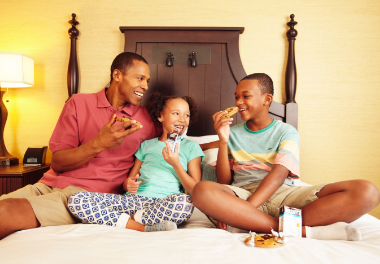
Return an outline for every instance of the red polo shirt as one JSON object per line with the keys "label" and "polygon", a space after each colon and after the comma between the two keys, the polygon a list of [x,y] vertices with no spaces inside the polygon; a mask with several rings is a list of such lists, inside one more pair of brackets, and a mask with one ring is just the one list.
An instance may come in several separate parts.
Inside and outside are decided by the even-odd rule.
{"label": "red polo shirt", "polygon": [[74,148],[86,143],[95,137],[98,133],[111,119],[114,113],[119,117],[126,117],[139,121],[144,127],[131,135],[127,136],[121,145],[113,149],[104,151],[100,153],[86,164],[78,169],[57,174],[51,169],[41,178],[40,182],[52,187],[64,188],[68,186],[77,186],[91,192],[116,193],[123,193],[122,185],[134,163],[134,155],[142,141],[159,136],[162,130],[161,127],[155,125],[152,121],[149,114],[144,106],[136,106],[129,104],[119,111],[108,102],[105,93],[105,88],[99,92],[91,94],[75,94],[65,105],[49,142],[49,146],[52,153],[59,150]]}

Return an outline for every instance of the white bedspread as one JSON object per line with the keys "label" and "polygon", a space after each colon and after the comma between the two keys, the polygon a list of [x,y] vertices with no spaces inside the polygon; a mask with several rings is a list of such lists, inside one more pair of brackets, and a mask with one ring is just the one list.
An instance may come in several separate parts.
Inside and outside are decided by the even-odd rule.
{"label": "white bedspread", "polygon": [[197,208],[192,217],[186,224],[176,231],[145,233],[130,230],[104,226],[80,224],[63,226],[45,227],[17,232],[0,241],[0,263],[37,263],[41,264],[50,263],[179,263],[193,263],[197,264],[206,263],[300,263],[358,263],[363,264],[380,263],[380,220],[367,214],[352,224],[362,231],[363,241],[359,242],[339,241],[323,241],[301,238],[294,238],[287,244],[279,248],[269,249],[248,247],[241,240],[242,234],[232,234],[226,231],[215,229],[203,214]]}

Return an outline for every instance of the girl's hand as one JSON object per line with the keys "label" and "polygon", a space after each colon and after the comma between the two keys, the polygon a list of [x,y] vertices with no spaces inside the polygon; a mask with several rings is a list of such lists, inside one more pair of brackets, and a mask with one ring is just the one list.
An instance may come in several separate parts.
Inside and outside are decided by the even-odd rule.
{"label": "girl's hand", "polygon": [[220,119],[221,116],[229,112],[225,111],[222,111],[214,114],[212,118],[213,118],[214,122],[214,127],[219,137],[220,142],[223,143],[227,143],[229,138],[230,130],[230,125],[233,119],[234,118],[226,118]]}
{"label": "girl's hand", "polygon": [[226,230],[227,226],[225,223],[218,221],[217,226],[216,227],[223,230]]}
{"label": "girl's hand", "polygon": [[169,165],[173,166],[179,163],[179,149],[178,151],[179,144],[176,145],[175,152],[173,153],[171,152],[170,147],[168,142],[164,142],[166,143],[166,148],[163,148],[162,153],[164,159]]}
{"label": "girl's hand", "polygon": [[130,193],[136,193],[138,189],[139,185],[141,182],[142,181],[137,181],[139,174],[135,174],[137,175],[129,177],[126,179],[127,183],[127,189],[126,191]]}

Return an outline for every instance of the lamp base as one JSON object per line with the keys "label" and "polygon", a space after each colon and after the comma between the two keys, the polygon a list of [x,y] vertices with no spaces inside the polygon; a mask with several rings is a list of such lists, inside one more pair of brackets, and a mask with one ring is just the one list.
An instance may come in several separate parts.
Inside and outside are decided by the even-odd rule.
{"label": "lamp base", "polygon": [[0,165],[3,166],[18,165],[19,163],[19,159],[15,157],[7,158],[2,157],[1,159],[0,157]]}

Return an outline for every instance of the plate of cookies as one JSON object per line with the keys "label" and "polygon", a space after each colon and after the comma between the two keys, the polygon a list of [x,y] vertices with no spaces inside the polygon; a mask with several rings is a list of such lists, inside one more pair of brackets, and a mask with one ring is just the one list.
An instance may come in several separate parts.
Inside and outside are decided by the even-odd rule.
{"label": "plate of cookies", "polygon": [[275,248],[283,246],[288,240],[287,237],[283,237],[276,232],[272,230],[272,234],[256,234],[255,232],[251,232],[247,235],[241,237],[241,241],[245,243],[247,246],[265,248]]}

